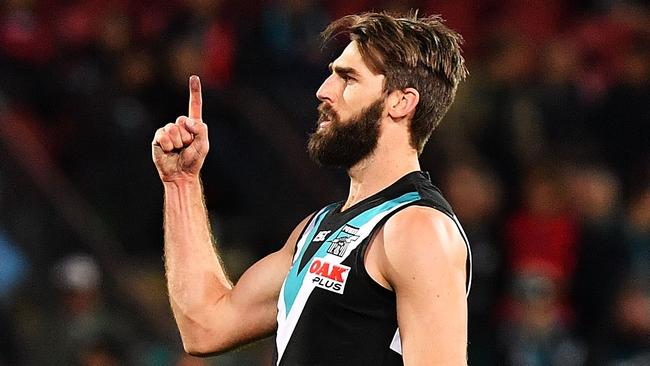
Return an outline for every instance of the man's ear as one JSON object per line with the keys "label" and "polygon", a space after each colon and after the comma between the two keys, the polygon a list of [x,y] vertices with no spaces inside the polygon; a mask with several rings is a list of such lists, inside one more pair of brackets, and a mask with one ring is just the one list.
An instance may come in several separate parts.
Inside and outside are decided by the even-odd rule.
{"label": "man's ear", "polygon": [[395,120],[403,118],[414,112],[419,101],[419,92],[415,89],[410,87],[402,90],[396,90],[391,93],[388,98],[388,115],[395,119]]}

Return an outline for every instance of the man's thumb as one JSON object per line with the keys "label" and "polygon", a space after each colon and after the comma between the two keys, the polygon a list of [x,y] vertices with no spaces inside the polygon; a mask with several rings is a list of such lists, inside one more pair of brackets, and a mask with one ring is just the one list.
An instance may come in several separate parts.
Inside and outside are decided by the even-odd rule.
{"label": "man's thumb", "polygon": [[204,143],[207,139],[207,124],[206,124],[199,120],[188,118],[185,121],[186,129],[193,135],[194,141],[200,143]]}

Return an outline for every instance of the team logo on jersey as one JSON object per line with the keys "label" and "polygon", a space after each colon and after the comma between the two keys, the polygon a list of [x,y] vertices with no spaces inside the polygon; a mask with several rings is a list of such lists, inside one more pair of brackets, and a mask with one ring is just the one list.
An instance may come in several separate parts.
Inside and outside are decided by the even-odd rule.
{"label": "team logo on jersey", "polygon": [[336,236],[336,237],[329,242],[330,244],[328,248],[327,253],[341,257],[343,257],[348,246],[356,241],[359,237],[358,233],[359,229],[349,225],[345,225],[341,230]]}
{"label": "team logo on jersey", "polygon": [[350,269],[350,267],[328,261],[323,258],[314,258],[309,268],[309,275],[308,279],[315,286],[323,289],[341,294],[343,294]]}

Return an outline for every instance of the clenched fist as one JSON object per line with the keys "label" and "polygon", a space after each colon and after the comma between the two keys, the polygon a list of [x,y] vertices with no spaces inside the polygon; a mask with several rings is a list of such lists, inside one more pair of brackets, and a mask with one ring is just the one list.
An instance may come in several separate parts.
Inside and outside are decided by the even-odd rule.
{"label": "clenched fist", "polygon": [[202,100],[200,80],[198,76],[192,75],[189,80],[189,111],[188,116],[179,116],[174,123],[170,123],[156,131],[152,144],[152,157],[162,181],[169,182],[191,178],[197,178],[209,149],[207,126],[202,120]]}

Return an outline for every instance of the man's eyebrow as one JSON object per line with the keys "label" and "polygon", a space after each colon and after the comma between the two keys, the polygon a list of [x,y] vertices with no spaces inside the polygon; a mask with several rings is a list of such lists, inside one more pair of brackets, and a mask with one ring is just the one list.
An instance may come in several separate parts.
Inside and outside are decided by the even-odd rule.
{"label": "man's eyebrow", "polygon": [[349,67],[337,66],[333,66],[333,63],[330,63],[328,66],[329,71],[340,75],[350,75],[359,77],[358,76],[360,75],[357,71],[356,69]]}

